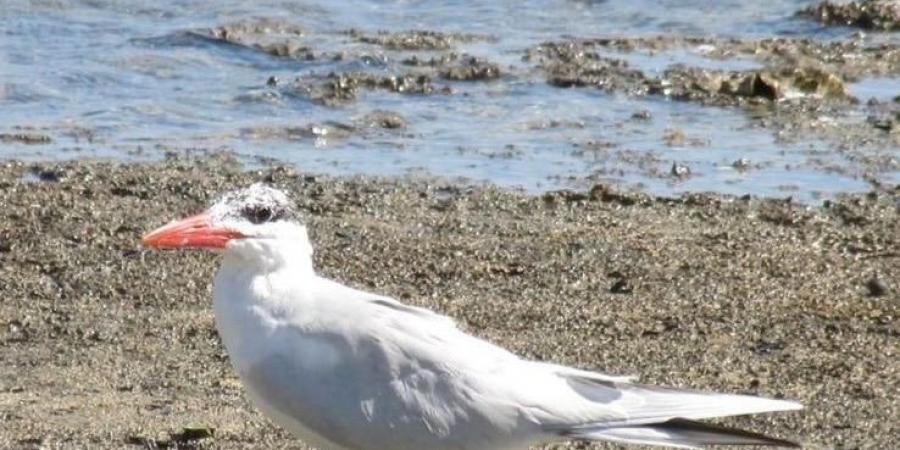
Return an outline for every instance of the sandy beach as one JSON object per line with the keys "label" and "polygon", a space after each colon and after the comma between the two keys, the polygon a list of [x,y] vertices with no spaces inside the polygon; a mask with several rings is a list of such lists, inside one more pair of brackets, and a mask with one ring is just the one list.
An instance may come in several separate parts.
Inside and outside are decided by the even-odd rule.
{"label": "sandy beach", "polygon": [[158,163],[69,162],[48,164],[5,162],[0,173],[0,447],[16,449],[120,448],[295,449],[307,448],[256,412],[246,399],[216,333],[210,306],[210,286],[217,256],[205,253],[148,252],[138,246],[141,234],[172,219],[201,210],[222,191],[262,180],[290,191],[310,226],[318,271],[353,286],[382,293],[450,315],[465,329],[527,357],[616,374],[635,374],[648,383],[794,399],[806,404],[806,411],[723,421],[805,443],[805,448],[891,448],[897,444],[900,377],[900,188],[887,188],[810,207],[783,200],[696,195],[661,199],[640,193],[621,194],[605,186],[530,196],[502,189],[421,178],[326,177],[277,166],[246,171],[230,154],[173,157]]}

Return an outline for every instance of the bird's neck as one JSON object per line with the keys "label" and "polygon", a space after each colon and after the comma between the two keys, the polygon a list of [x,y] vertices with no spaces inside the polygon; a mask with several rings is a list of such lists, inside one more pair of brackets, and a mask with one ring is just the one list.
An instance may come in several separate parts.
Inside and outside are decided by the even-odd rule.
{"label": "bird's neck", "polygon": [[312,256],[313,250],[304,227],[295,234],[275,239],[244,239],[236,241],[228,247],[224,255],[223,266],[239,267],[250,272],[265,273],[286,270],[296,275],[314,275]]}

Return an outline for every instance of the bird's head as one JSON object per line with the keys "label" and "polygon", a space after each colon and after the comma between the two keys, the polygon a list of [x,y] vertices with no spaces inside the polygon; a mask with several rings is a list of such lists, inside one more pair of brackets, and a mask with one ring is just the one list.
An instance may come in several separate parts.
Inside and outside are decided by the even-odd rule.
{"label": "bird's head", "polygon": [[298,222],[296,213],[291,202],[285,193],[258,182],[246,188],[228,193],[203,213],[167,224],[145,235],[142,239],[142,244],[147,247],[165,249],[195,249],[224,250],[236,247],[278,247],[294,240],[301,240],[306,244],[306,229]]}

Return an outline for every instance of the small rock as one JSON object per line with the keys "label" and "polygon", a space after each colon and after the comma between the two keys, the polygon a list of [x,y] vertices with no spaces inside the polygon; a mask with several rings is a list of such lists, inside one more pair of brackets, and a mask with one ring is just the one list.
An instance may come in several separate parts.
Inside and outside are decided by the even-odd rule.
{"label": "small rock", "polygon": [[629,294],[633,292],[633,287],[627,280],[623,279],[617,279],[610,288],[610,292],[616,294]]}
{"label": "small rock", "polygon": [[686,137],[683,131],[676,129],[671,130],[667,130],[663,136],[663,140],[666,145],[672,147],[677,147],[684,146],[686,142]]}
{"label": "small rock", "polygon": [[30,145],[48,144],[52,142],[52,140],[49,136],[31,133],[0,133],[0,142],[9,143],[18,143]]}
{"label": "small rock", "polygon": [[805,94],[814,94],[832,98],[845,98],[849,96],[849,93],[845,83],[839,76],[821,69],[809,68],[797,68],[787,74],[781,74],[789,79],[791,83],[796,89]]}
{"label": "small rock", "polygon": [[886,282],[877,276],[874,276],[867,281],[866,286],[868,290],[868,295],[872,297],[880,297],[885,295],[889,292],[889,288]]}
{"label": "small rock", "polygon": [[453,92],[435,86],[429,76],[422,74],[417,75],[411,73],[392,75],[381,75],[359,72],[336,74],[332,73],[323,78],[315,75],[302,79],[298,79],[293,89],[319,103],[330,106],[335,106],[348,103],[357,100],[361,90],[385,90],[391,92],[409,94],[431,94],[437,92],[447,94]]}
{"label": "small rock", "polygon": [[175,442],[187,442],[199,440],[213,437],[215,431],[214,428],[203,426],[188,426],[183,428],[181,433],[173,435],[171,440]]}
{"label": "small rock", "polygon": [[319,124],[313,124],[309,126],[308,131],[311,135],[317,138],[342,139],[349,137],[354,130],[353,126],[337,122],[330,121]]}
{"label": "small rock", "polygon": [[360,127],[371,128],[398,129],[403,129],[407,127],[407,122],[405,118],[398,113],[389,111],[377,110],[367,114],[357,121]]}
{"label": "small rock", "polygon": [[754,352],[761,355],[766,355],[776,353],[781,351],[786,348],[786,343],[781,340],[768,341],[770,340],[759,340],[753,348]]}
{"label": "small rock", "polygon": [[895,127],[895,123],[893,118],[889,116],[885,115],[871,115],[867,117],[867,122],[873,127],[887,132],[891,132]]}
{"label": "small rock", "polygon": [[691,169],[686,165],[680,164],[676,162],[673,162],[672,166],[670,171],[671,175],[677,178],[685,178],[691,175]]}
{"label": "small rock", "polygon": [[652,115],[650,111],[648,110],[642,110],[635,112],[631,115],[631,119],[634,120],[640,120],[645,121],[650,120],[652,119]]}
{"label": "small rock", "polygon": [[783,86],[768,73],[756,72],[746,74],[737,74],[720,80],[718,92],[724,95],[751,98],[757,97],[771,100],[775,100],[783,95]]}
{"label": "small rock", "polygon": [[48,169],[36,167],[32,169],[31,174],[35,177],[37,181],[49,183],[54,183],[62,181],[66,175],[65,171],[61,169],[50,168]]}
{"label": "small rock", "polygon": [[262,45],[258,43],[255,47],[261,51],[277,57],[297,59],[310,61],[315,59],[315,55],[311,49],[307,47],[288,42],[280,42]]}
{"label": "small rock", "polygon": [[737,170],[742,171],[749,169],[751,164],[750,160],[746,158],[740,158],[732,163],[732,167]]}
{"label": "small rock", "polygon": [[448,67],[441,71],[441,76],[446,79],[460,81],[479,81],[497,79],[502,75],[498,65],[476,57],[470,57],[464,59],[454,66]]}

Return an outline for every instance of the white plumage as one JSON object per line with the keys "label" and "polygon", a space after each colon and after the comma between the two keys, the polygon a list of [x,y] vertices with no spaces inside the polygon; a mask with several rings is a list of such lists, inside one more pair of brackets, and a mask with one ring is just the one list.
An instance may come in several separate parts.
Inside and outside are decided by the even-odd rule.
{"label": "white plumage", "polygon": [[259,184],[226,196],[205,214],[161,228],[145,237],[145,245],[156,247],[198,247],[223,249],[224,257],[214,283],[214,308],[217,326],[233,365],[253,402],[267,415],[307,443],[322,450],[520,450],[536,444],[577,439],[665,445],[688,448],[711,444],[794,445],[753,433],[702,424],[694,420],[725,416],[799,409],[798,403],[753,397],[666,389],[630,383],[629,379],[521,359],[506,350],[460,331],[447,317],[379,295],[357,290],[317,276],[312,267],[312,250],[305,228],[294,220],[291,204],[283,193]]}

